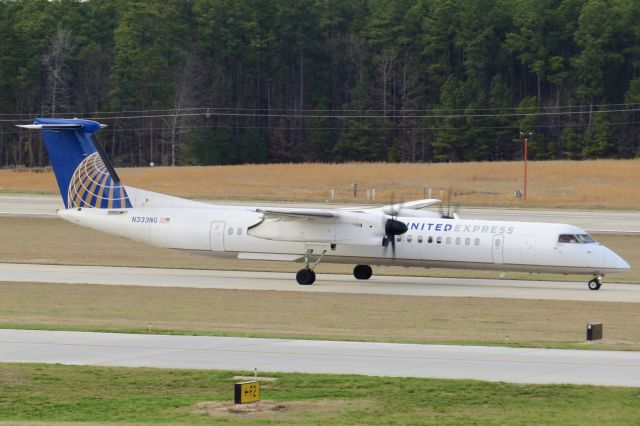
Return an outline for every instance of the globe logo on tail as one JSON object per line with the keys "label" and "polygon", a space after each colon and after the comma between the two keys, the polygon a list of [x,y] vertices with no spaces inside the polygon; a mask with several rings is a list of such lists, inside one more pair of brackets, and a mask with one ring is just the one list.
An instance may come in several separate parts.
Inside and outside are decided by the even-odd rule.
{"label": "globe logo on tail", "polygon": [[82,208],[86,207],[105,208],[124,208],[131,207],[127,194],[123,185],[113,180],[98,152],[94,152],[82,161],[76,169],[70,181],[68,190],[67,203],[67,208]]}

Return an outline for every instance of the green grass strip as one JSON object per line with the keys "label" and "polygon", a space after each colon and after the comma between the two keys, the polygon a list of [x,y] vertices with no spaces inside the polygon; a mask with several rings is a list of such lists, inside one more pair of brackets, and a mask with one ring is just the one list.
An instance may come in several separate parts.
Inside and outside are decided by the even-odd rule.
{"label": "green grass strip", "polygon": [[586,386],[552,385],[520,385],[471,381],[368,377],[349,375],[269,374],[278,381],[262,384],[262,401],[253,412],[243,412],[232,408],[234,375],[248,372],[171,370],[160,369],[87,367],[33,364],[0,364],[0,422],[96,422],[150,424],[324,424],[558,424],[569,425],[602,424],[640,424],[640,389]]}

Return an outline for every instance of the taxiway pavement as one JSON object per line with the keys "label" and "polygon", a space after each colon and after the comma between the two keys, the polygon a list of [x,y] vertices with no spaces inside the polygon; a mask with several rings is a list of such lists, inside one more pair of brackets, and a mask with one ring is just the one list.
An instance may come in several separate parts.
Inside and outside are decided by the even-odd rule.
{"label": "taxiway pavement", "polygon": [[63,208],[62,199],[58,196],[43,196],[21,195],[0,195],[0,215],[5,216],[55,216],[57,209]]}
{"label": "taxiway pavement", "polygon": [[353,374],[381,376],[469,379],[529,384],[587,384],[594,385],[640,387],[640,352],[626,352],[579,350],[527,349],[517,348],[322,341],[196,336],[181,336],[18,330],[0,330],[0,362],[57,363],[61,364],[192,369],[240,370],[266,372],[291,372]]}
{"label": "taxiway pavement", "polygon": [[318,273],[316,284],[302,287],[296,283],[294,273],[175,269],[91,266],[0,263],[0,281],[11,282],[26,282],[147,286],[160,287],[182,287],[220,289],[320,292],[416,296],[472,297],[587,301],[631,302],[640,303],[640,285],[605,283],[599,291],[588,290],[586,282],[526,281],[522,280],[387,276],[375,276],[367,281],[358,281],[349,275],[327,274]]}

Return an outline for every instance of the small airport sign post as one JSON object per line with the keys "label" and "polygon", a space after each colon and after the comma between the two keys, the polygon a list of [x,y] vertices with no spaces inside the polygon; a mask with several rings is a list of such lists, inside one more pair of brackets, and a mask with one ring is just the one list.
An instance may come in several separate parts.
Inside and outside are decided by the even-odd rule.
{"label": "small airport sign post", "polygon": [[603,338],[603,324],[601,323],[595,323],[591,324],[591,323],[587,325],[587,341],[600,340]]}
{"label": "small airport sign post", "polygon": [[234,404],[243,404],[247,403],[256,402],[260,400],[260,382],[256,380],[235,383],[234,388]]}

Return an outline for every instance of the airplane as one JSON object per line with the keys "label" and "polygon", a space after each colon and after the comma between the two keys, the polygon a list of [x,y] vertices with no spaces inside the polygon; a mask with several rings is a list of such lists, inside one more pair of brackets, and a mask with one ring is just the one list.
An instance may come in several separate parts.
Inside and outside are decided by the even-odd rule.
{"label": "airplane", "polygon": [[31,123],[17,127],[41,130],[65,208],[58,210],[57,215],[68,222],[161,247],[189,251],[193,253],[242,259],[304,262],[304,267],[297,272],[296,279],[299,285],[312,285],[316,279],[315,268],[322,262],[354,264],[353,275],[357,280],[368,280],[372,275],[371,265],[484,270],[589,275],[588,288],[599,291],[604,274],[624,272],[630,268],[627,262],[607,247],[598,243],[582,228],[566,224],[478,220],[468,220],[423,209],[441,202],[435,198],[375,207],[314,208],[231,206],[189,200],[124,185],[94,134],[105,126],[95,121],[83,119],[37,118]]}

